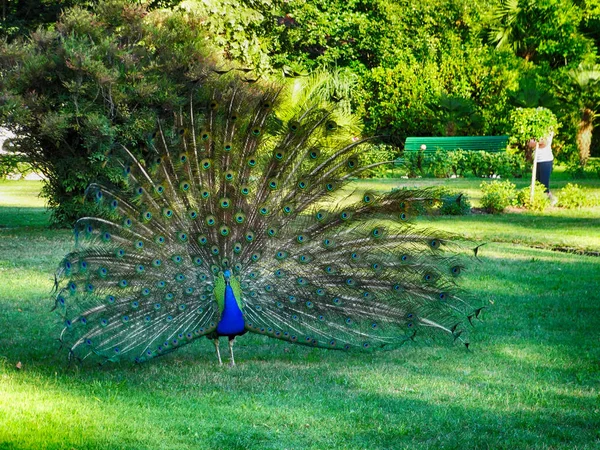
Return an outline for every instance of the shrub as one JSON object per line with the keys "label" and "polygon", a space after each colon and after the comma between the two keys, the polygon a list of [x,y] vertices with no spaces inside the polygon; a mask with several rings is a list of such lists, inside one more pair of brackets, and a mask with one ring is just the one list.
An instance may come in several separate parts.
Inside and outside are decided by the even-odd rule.
{"label": "shrub", "polygon": [[130,148],[137,148],[145,142],[146,134],[153,131],[159,118],[169,117],[189,100],[192,88],[208,81],[212,66],[209,46],[199,31],[203,29],[203,16],[179,10],[149,11],[147,7],[130,0],[102,0],[91,11],[78,7],[67,10],[50,30],[39,29],[26,40],[0,44],[0,121],[19,136],[13,140],[16,150],[27,155],[47,178],[43,192],[47,197],[56,222],[67,224],[86,213],[87,205],[80,201],[90,181],[115,177],[103,163],[117,142]]}
{"label": "shrub", "polygon": [[550,205],[550,199],[548,195],[545,191],[545,186],[537,181],[535,183],[533,201],[530,201],[530,187],[526,187],[517,192],[515,203],[517,205],[533,211],[542,211]]}
{"label": "shrub", "polygon": [[566,173],[572,178],[600,178],[600,161],[596,160],[589,160],[587,164],[583,167],[578,161],[570,161],[567,165],[566,169]]}
{"label": "shrub", "polygon": [[12,153],[5,153],[0,155],[0,179],[5,179],[8,175],[15,174],[25,176],[33,170],[26,157],[23,155]]}
{"label": "shrub", "polygon": [[517,108],[511,113],[510,118],[512,128],[510,134],[510,143],[523,145],[531,139],[539,140],[545,137],[552,131],[556,132],[560,125],[557,120],[555,115],[549,109],[542,107],[536,108]]}
{"label": "shrub", "polygon": [[[361,152],[360,159],[361,165],[365,166],[386,161],[392,161],[396,159],[398,151],[395,147],[383,144],[377,144],[365,148],[365,151]],[[375,167],[367,171],[361,172],[361,177],[368,177],[383,178],[388,176],[390,172],[389,169],[393,169],[393,163],[383,164]]]}
{"label": "shrub", "polygon": [[427,167],[427,159],[424,152],[420,150],[416,151],[405,152],[403,156],[404,162],[404,167],[406,170],[409,178],[415,178],[418,176],[425,176]]}
{"label": "shrub", "polygon": [[447,152],[453,174],[458,177],[464,175],[467,170],[467,161],[470,153],[460,149],[455,151]]}
{"label": "shrub", "polygon": [[474,151],[470,153],[468,160],[469,167],[472,174],[477,177],[488,177],[496,174],[496,170],[494,158],[493,154],[483,151]]}
{"label": "shrub", "polygon": [[435,153],[429,155],[426,159],[426,164],[428,172],[432,174],[437,178],[448,178],[452,175],[453,171],[452,166],[452,161],[449,156],[449,152],[438,149]]}
{"label": "shrub", "polygon": [[481,183],[480,187],[483,193],[481,201],[483,207],[487,212],[494,213],[499,213],[503,212],[505,208],[511,204],[515,195],[516,186],[509,181],[501,181],[493,180],[495,181]]}
{"label": "shrub", "polygon": [[470,214],[471,210],[471,204],[468,197],[462,193],[455,193],[449,192],[442,196],[442,202],[438,212],[442,215],[465,215]]}
{"label": "shrub", "polygon": [[464,176],[468,174],[472,174],[477,177],[489,177],[495,175],[503,177],[522,177],[527,165],[522,155],[518,154],[509,154],[504,152],[494,153],[482,151],[466,151],[460,150],[448,151],[439,150],[432,154],[428,154],[420,150],[405,152],[403,161],[406,174],[411,178],[419,176],[433,175],[438,178],[446,178],[452,176]]}
{"label": "shrub", "polygon": [[568,183],[565,187],[561,189],[558,195],[558,201],[557,206],[569,209],[573,209],[591,206],[596,202],[591,197],[587,196],[583,189],[576,184]]}
{"label": "shrub", "polygon": [[524,157],[520,154],[514,153],[501,152],[494,154],[494,162],[495,174],[503,178],[521,178],[527,167]]}
{"label": "shrub", "polygon": [[590,173],[595,174],[596,178],[600,178],[600,161],[595,161],[591,162],[588,162],[586,168]]}
{"label": "shrub", "polygon": [[510,164],[512,175],[516,178],[520,178],[524,176],[524,174],[529,173],[530,171],[526,161],[523,155],[519,153],[512,154],[508,153],[507,154],[510,158]]}

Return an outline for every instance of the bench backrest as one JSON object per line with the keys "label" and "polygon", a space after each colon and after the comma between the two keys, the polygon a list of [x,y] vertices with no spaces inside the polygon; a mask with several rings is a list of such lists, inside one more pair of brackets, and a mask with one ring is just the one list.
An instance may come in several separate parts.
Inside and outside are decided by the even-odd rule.
{"label": "bench backrest", "polygon": [[508,144],[508,136],[469,136],[447,137],[407,137],[405,144],[405,151],[413,151],[420,150],[422,144],[426,145],[425,153],[435,153],[438,149],[448,151],[461,149],[468,151],[477,151],[481,150],[489,152],[501,152],[505,151]]}

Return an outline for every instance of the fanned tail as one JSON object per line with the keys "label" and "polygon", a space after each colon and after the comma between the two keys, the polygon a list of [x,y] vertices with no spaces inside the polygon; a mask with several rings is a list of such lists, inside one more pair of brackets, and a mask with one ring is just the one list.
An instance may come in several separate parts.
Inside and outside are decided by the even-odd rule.
{"label": "fanned tail", "polygon": [[65,324],[61,339],[78,358],[98,357],[106,361],[125,357],[142,361],[170,351],[215,331],[221,312],[214,291],[224,270],[230,270],[239,288],[247,330],[292,342],[336,349],[367,348],[398,345],[422,335],[428,336],[442,331],[462,340],[460,322],[469,317],[470,309],[457,295],[456,278],[464,268],[455,252],[443,252],[452,246],[452,236],[415,228],[405,221],[412,215],[434,208],[440,197],[436,190],[399,190],[385,194],[357,192],[344,196],[344,187],[356,176],[371,167],[360,167],[358,157],[368,139],[348,139],[357,131],[332,111],[314,102],[287,110],[282,105],[280,91],[233,83],[224,89],[192,93],[189,107],[182,110],[172,124],[160,123],[144,147],[117,149],[113,158],[125,181],[121,185],[92,184],[86,197],[97,205],[98,216],[79,219],[75,227],[80,248],[66,256],[58,271],[56,305],[63,313]]}

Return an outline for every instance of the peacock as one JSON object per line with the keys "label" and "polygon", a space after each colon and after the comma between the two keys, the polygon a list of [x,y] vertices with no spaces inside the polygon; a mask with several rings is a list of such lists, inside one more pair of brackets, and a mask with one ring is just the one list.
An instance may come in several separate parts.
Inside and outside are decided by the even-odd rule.
{"label": "peacock", "polygon": [[115,361],[125,359],[141,362],[163,355],[203,337],[213,340],[220,365],[219,337],[228,337],[230,365],[234,365],[233,345],[236,337],[252,332],[300,345],[348,351],[394,348],[418,338],[427,340],[441,333],[468,346],[463,324],[480,314],[461,299],[456,277],[465,269],[453,236],[414,226],[407,218],[434,209],[440,200],[440,191],[429,189],[396,189],[384,194],[351,189],[350,181],[385,162],[364,163],[364,149],[370,138],[355,138],[356,131],[330,108],[311,101],[289,106],[280,89],[232,82],[219,88],[193,90],[188,101],[168,120],[160,121],[139,147],[116,146],[106,158],[120,181],[91,183],[84,196],[94,210],[93,216],[80,218],[74,226],[76,246],[61,262],[56,274],[54,302],[64,324],[59,340],[75,360]]}

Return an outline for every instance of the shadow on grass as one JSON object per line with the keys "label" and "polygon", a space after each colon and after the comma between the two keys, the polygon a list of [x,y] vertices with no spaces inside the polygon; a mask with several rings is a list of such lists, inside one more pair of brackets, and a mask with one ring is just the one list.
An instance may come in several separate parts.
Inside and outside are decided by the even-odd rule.
{"label": "shadow on grass", "polygon": [[0,303],[0,448],[122,448],[126,449],[189,448],[267,449],[272,448],[592,448],[600,445],[597,388],[600,378],[597,319],[600,315],[600,259],[492,244],[481,250],[481,264],[473,266],[463,281],[474,305],[488,305],[484,319],[473,331],[471,352],[459,347],[413,347],[371,354],[352,354],[292,346],[260,336],[243,336],[236,345],[238,368],[217,367],[210,342],[204,338],[178,351],[138,367],[130,364],[66,366],[66,352],[58,352],[59,319],[51,312],[51,275],[72,242],[70,232],[14,229],[0,233],[2,283]]}
{"label": "shadow on grass", "polygon": [[[32,373],[12,382],[14,395],[30,396],[32,411],[14,410],[20,416],[21,426],[4,436],[4,442],[12,442],[20,448],[35,448],[36,441],[58,448],[62,445],[88,448],[220,448],[402,448],[415,445],[431,448],[523,448],[587,445],[599,441],[591,413],[596,406],[593,389],[570,387],[555,381],[565,373],[532,364],[517,364],[509,357],[491,351],[477,357],[445,351],[421,355],[411,351],[389,355],[343,358],[331,352],[315,361],[273,355],[280,345],[271,345],[265,361],[253,356],[235,368],[218,367],[213,362],[197,361],[189,354],[164,358],[143,366],[129,367],[122,366],[73,372],[40,367]],[[63,409],[74,413],[64,417],[59,411]],[[303,351],[305,357],[314,351]]]}
{"label": "shadow on grass", "polygon": [[27,227],[28,228],[44,228],[50,226],[50,213],[46,208],[40,207],[26,207],[0,206],[0,230],[7,228]]}
{"label": "shadow on grass", "polygon": [[[482,255],[482,264],[464,280],[480,302],[490,304],[484,322],[475,329],[470,353],[459,347],[408,348],[370,354],[350,354],[293,346],[258,336],[243,336],[237,345],[238,368],[217,367],[210,342],[204,339],[139,367],[127,363],[102,366],[68,367],[55,339],[60,328],[49,310],[51,303],[31,286],[24,304],[16,304],[6,297],[2,299],[0,350],[5,362],[0,368],[5,383],[2,392],[12,411],[0,429],[0,442],[12,448],[91,448],[298,448],[516,448],[593,446],[599,444],[597,408],[598,350],[590,337],[596,333],[600,302],[597,286],[600,260],[541,251],[494,246]],[[23,361],[23,370],[13,369],[16,361]]]}

